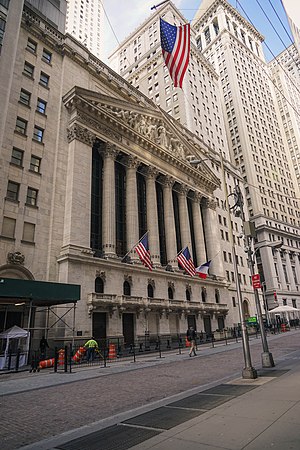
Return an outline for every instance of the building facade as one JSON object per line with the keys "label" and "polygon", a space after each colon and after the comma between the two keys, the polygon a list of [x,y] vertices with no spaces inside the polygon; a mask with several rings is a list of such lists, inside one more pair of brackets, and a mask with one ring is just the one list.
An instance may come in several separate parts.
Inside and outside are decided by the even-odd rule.
{"label": "building facade", "polygon": [[[51,327],[41,315],[39,328],[50,328],[48,337],[53,339],[78,336],[81,340],[93,335],[97,338],[114,337],[129,345],[147,333],[172,337],[185,332],[189,324],[208,334],[215,330],[236,325],[239,321],[234,299],[235,293],[231,273],[227,276],[223,261],[224,255],[219,232],[230,219],[224,203],[222,216],[217,209],[219,200],[214,193],[220,188],[221,171],[218,177],[207,164],[208,145],[96,58],[81,44],[70,36],[62,34],[29,5],[25,5],[21,13],[11,70],[7,110],[2,136],[1,157],[2,174],[0,188],[1,208],[0,277],[81,284],[81,299],[77,304],[75,328]],[[178,266],[176,255],[187,244],[197,265],[211,259],[210,276],[205,280],[186,275]],[[7,328],[8,320],[23,327],[27,311],[1,300],[1,328]],[[154,269],[150,271],[141,264],[133,248],[147,230]],[[248,281],[245,275],[244,304],[247,315],[255,315]],[[191,158],[205,160],[197,168],[189,163]],[[231,184],[235,174],[229,171],[226,175]],[[3,50],[1,58],[7,56]],[[124,257],[129,252],[130,259]],[[240,230],[234,229],[237,236]]]}

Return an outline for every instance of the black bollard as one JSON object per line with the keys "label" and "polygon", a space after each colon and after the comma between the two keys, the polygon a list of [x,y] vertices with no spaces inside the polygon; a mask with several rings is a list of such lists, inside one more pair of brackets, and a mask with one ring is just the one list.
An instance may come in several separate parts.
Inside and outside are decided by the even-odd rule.
{"label": "black bollard", "polygon": [[58,365],[58,349],[59,348],[55,347],[54,356],[54,372],[57,373]]}

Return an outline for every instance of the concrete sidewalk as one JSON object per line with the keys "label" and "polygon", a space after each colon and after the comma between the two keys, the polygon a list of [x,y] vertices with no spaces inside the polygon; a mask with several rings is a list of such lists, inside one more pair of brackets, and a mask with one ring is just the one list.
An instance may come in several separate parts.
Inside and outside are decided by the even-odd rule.
{"label": "concrete sidewalk", "polygon": [[29,450],[55,449],[66,450],[123,450],[127,449],[140,450],[152,449],[159,450],[261,450],[265,449],[284,450],[300,450],[300,351],[296,351],[276,363],[276,368],[259,370],[259,377],[255,380],[246,380],[241,378],[225,379],[162,400],[155,405],[150,405],[123,413],[82,428],[27,446],[22,448]]}

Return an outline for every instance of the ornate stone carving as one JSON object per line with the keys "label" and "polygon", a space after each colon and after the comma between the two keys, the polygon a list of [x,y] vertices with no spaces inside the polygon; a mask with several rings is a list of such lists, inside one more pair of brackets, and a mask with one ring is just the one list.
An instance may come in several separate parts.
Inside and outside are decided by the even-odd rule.
{"label": "ornate stone carving", "polygon": [[136,169],[140,164],[140,162],[137,158],[130,155],[129,157],[128,155],[127,162],[128,168],[132,168]]}
{"label": "ornate stone carving", "polygon": [[148,166],[145,170],[145,174],[147,178],[151,178],[155,179],[157,176],[159,172],[157,168],[152,166]]}
{"label": "ornate stone carving", "polygon": [[209,198],[203,197],[201,202],[204,207],[214,210],[216,210],[217,204],[215,200],[211,198]]}
{"label": "ornate stone carving", "polygon": [[179,187],[179,191],[181,195],[187,196],[188,192],[189,192],[190,188],[186,185],[181,184]]}
{"label": "ornate stone carving", "polygon": [[132,276],[125,274],[124,277],[124,281],[127,281],[132,287]]}
{"label": "ornate stone carving", "polygon": [[101,149],[101,153],[102,152],[104,158],[111,158],[115,159],[119,152],[118,151],[115,145],[109,142],[108,141],[103,149]]}
{"label": "ornate stone carving", "polygon": [[96,277],[102,278],[101,279],[105,282],[106,280],[106,273],[104,271],[96,270]]}
{"label": "ornate stone carving", "polygon": [[202,194],[198,192],[194,192],[193,195],[193,196],[192,200],[197,203],[200,203],[203,196]]}
{"label": "ornate stone carving", "polygon": [[170,288],[174,291],[175,290],[175,286],[174,282],[169,281],[168,284],[168,288]]}
{"label": "ornate stone carving", "polygon": [[73,126],[68,128],[67,131],[67,138],[69,143],[73,141],[75,139],[88,145],[92,146],[96,140],[96,135],[87,129],[83,127],[78,124],[74,124]]}
{"label": "ornate stone carving", "polygon": [[155,280],[151,278],[148,279],[148,284],[150,284],[154,289],[155,287]]}
{"label": "ornate stone carving", "polygon": [[19,252],[9,252],[7,256],[7,262],[8,264],[23,265],[25,260],[25,256]]}
{"label": "ornate stone carving", "polygon": [[163,180],[162,179],[162,184],[167,187],[172,188],[175,182],[175,179],[173,177],[169,176],[165,176]]}

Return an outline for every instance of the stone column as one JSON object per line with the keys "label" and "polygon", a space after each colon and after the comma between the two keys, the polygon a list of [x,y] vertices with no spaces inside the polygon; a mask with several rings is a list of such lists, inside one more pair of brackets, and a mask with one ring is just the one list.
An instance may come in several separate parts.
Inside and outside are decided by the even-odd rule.
{"label": "stone column", "polygon": [[291,252],[287,251],[286,252],[286,268],[289,281],[290,287],[291,287],[291,291],[296,291],[296,286],[293,274],[291,260],[290,261],[290,256]]}
{"label": "stone column", "polygon": [[295,269],[296,273],[297,285],[298,287],[300,284],[300,267],[299,254],[297,253],[295,253]]}
{"label": "stone column", "polygon": [[172,187],[175,181],[172,177],[165,177],[163,188],[164,208],[164,215],[165,229],[166,243],[167,259],[168,263],[173,269],[178,268],[177,255],[177,248],[175,226],[174,213],[172,193]]}
{"label": "stone column", "polygon": [[210,273],[220,277],[224,278],[224,269],[222,261],[220,238],[216,209],[216,203],[213,199],[202,199],[203,215],[203,220],[204,234],[207,252],[207,256],[208,260],[211,260]]}
{"label": "stone column", "polygon": [[180,192],[178,197],[179,199],[179,216],[180,222],[181,240],[182,246],[184,249],[188,245],[191,256],[192,258],[193,256],[192,254],[191,235],[189,219],[187,203],[187,194],[189,190],[190,189],[186,186],[181,185],[180,188]]}
{"label": "stone column", "polygon": [[[90,233],[91,211],[91,187],[92,165],[92,146],[97,136],[77,124],[68,130],[68,139],[69,143],[67,151],[67,164],[66,187],[65,193],[66,197],[65,205],[66,203],[65,212],[64,219],[63,236],[63,247],[70,245],[90,249]],[[84,178],[81,173],[85,174]]]}
{"label": "stone column", "polygon": [[115,158],[118,152],[113,144],[107,143],[103,155],[103,216],[102,220],[103,230],[103,252],[105,256],[116,257],[116,227],[115,204]]}
{"label": "stone column", "polygon": [[147,213],[147,225],[149,232],[149,250],[151,255],[151,259],[154,266],[160,266],[160,255],[159,236],[158,219],[157,204],[156,187],[155,182],[158,171],[155,167],[148,167],[146,174],[146,191]]}
{"label": "stone column", "polygon": [[193,220],[195,240],[195,244],[197,256],[197,264],[198,266],[202,264],[207,261],[207,258],[205,244],[203,227],[201,210],[200,203],[202,196],[200,193],[194,193],[192,205],[193,211]]}
{"label": "stone column", "polygon": [[[130,156],[127,160],[126,181],[126,224],[127,246],[127,251],[130,251],[137,243],[140,237],[139,234],[138,204],[137,193],[137,181],[136,172],[139,165],[139,161],[135,158]],[[129,256],[134,260],[140,259],[133,249]]]}
{"label": "stone column", "polygon": [[287,284],[285,278],[281,256],[281,253],[278,249],[277,252],[277,267],[279,280],[281,287],[282,290],[287,290]]}

